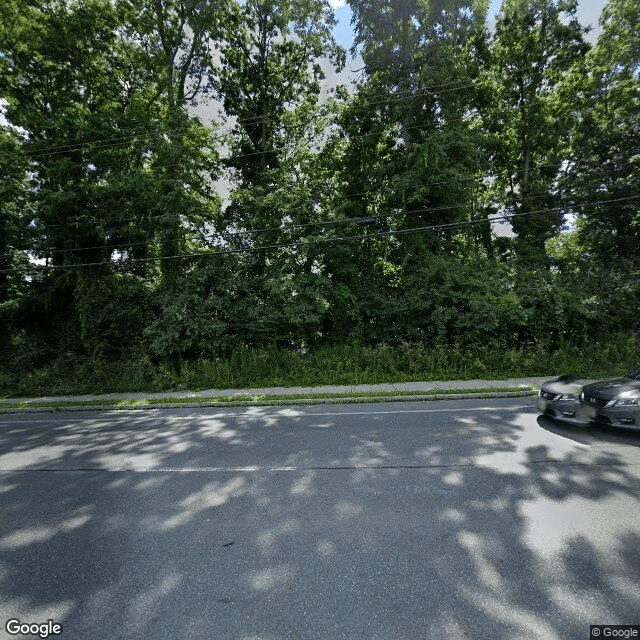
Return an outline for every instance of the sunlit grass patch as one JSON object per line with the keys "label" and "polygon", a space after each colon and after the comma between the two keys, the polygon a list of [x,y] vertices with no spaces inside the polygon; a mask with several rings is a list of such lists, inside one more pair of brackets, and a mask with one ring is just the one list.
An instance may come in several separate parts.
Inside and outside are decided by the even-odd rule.
{"label": "sunlit grass patch", "polygon": [[449,389],[380,391],[359,391],[336,393],[313,393],[245,395],[231,395],[210,397],[197,395],[173,397],[132,399],[61,400],[17,402],[4,402],[0,400],[0,409],[50,409],[95,408],[140,409],[147,407],[174,406],[186,405],[207,406],[254,403],[270,403],[277,404],[281,402],[324,400],[355,400],[372,401],[376,399],[397,398],[416,398],[437,399],[442,397],[463,395],[484,396],[499,393],[532,392],[537,390],[534,386],[523,385],[514,387],[491,387],[464,389]]}

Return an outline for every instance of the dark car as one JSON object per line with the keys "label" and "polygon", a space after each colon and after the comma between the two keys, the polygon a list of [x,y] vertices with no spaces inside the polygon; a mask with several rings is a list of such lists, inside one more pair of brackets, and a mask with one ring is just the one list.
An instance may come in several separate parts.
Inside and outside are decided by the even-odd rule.
{"label": "dark car", "polygon": [[584,386],[594,382],[594,379],[585,379],[573,374],[560,376],[542,384],[538,395],[537,406],[541,412],[554,418],[569,422],[586,423],[589,419],[578,415],[580,405],[580,396]]}
{"label": "dark car", "polygon": [[580,395],[580,403],[577,413],[578,417],[605,425],[617,426],[636,429],[640,430],[640,370],[633,370],[621,378],[610,379],[592,383],[584,386]]}

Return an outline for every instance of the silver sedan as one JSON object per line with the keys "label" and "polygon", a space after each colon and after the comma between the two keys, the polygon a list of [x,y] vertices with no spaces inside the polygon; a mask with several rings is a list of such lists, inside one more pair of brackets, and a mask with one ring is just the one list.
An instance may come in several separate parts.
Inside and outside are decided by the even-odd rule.
{"label": "silver sedan", "polygon": [[580,411],[580,396],[584,387],[594,382],[593,379],[580,378],[576,375],[571,374],[560,376],[542,384],[537,399],[537,407],[540,412],[553,418],[569,422],[584,424],[589,422],[589,418],[584,416]]}

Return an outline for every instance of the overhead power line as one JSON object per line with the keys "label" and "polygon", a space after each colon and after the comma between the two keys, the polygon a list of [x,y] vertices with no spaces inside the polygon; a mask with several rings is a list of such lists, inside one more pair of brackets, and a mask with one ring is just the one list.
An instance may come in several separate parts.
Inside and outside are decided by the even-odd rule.
{"label": "overhead power line", "polygon": [[[0,273],[32,272],[36,270],[59,269],[72,269],[99,266],[113,266],[124,265],[190,258],[209,257],[230,254],[235,254],[283,248],[301,248],[329,242],[353,241],[374,238],[385,238],[437,230],[462,228],[494,222],[503,222],[509,219],[565,210],[569,207],[564,206],[511,214],[501,214],[497,216],[468,221],[448,223],[354,235],[320,238],[316,237],[309,241],[302,240],[285,243],[279,243],[232,249],[224,249],[213,251],[195,252],[163,256],[155,256],[143,258],[132,258],[122,262],[104,261],[66,265],[33,265],[29,267],[2,269]],[[639,199],[639,195],[622,198],[599,201],[578,205],[584,207]]]}
{"label": "overhead power line", "polygon": [[[379,94],[383,99],[377,100],[370,99],[379,96],[368,96],[357,105],[370,106],[384,104],[388,102],[406,101],[421,97],[451,93],[462,89],[474,87],[475,83],[470,83],[462,84],[462,81],[458,81],[441,85],[432,86],[430,89],[416,92],[407,91],[390,94]],[[240,124],[254,124],[264,122],[264,117],[256,117],[248,119],[238,119],[236,122]],[[358,93],[350,97],[351,99],[358,98]],[[437,90],[440,86],[449,88],[442,90]],[[277,118],[271,118],[267,116],[267,120],[274,120]]]}
{"label": "overhead power line", "polygon": [[[69,150],[61,150],[51,151],[43,150],[25,151],[26,157],[36,157],[50,155],[62,155],[76,151],[90,145],[95,145],[94,149],[98,151],[104,151],[122,146],[139,136],[131,136],[127,141],[110,143],[98,141],[89,141],[82,143],[78,143],[79,147]],[[232,155],[219,159],[223,162],[235,161],[243,158],[277,154],[286,151],[291,151],[291,156],[298,151],[310,149],[305,141],[295,146],[291,145],[283,145],[276,148]],[[458,118],[445,118],[440,122],[434,120],[420,124],[402,128],[402,132],[436,128],[437,131],[449,125],[460,124],[469,120],[466,116]],[[372,137],[379,137],[393,133],[388,126],[385,130],[378,130],[360,134],[346,134],[344,138],[349,141]],[[169,130],[157,132],[164,136]],[[6,153],[4,157],[14,156],[14,153]],[[335,122],[329,126],[338,127]],[[313,118],[307,122],[306,126],[312,122]],[[338,133],[341,129],[336,129],[333,133]],[[392,123],[399,127],[401,123]],[[400,137],[400,130],[395,134]],[[144,143],[149,140],[139,140]],[[188,131],[185,127],[182,131]],[[326,126],[325,131],[330,128]]]}
{"label": "overhead power line", "polygon": [[[388,91],[384,93],[372,94],[368,95],[364,94],[363,95],[367,100],[379,98],[384,98],[388,96],[392,97],[395,96],[400,96],[406,94],[411,95],[416,91],[415,87],[403,90],[391,92]],[[429,91],[432,91],[436,89],[443,89],[465,82],[464,80],[453,80],[448,82],[429,86]],[[356,97],[360,94],[354,94],[350,97]],[[358,87],[364,86],[360,84],[356,86]]]}
{"label": "overhead power line", "polygon": [[[169,133],[178,134],[188,132],[191,127],[184,127],[172,129],[166,128],[148,129],[144,126],[122,130],[135,132],[131,134],[71,143],[49,147],[43,147],[31,150],[24,150],[26,157],[37,158],[43,156],[66,154],[81,150],[89,145],[97,150],[101,150],[118,147],[138,138],[140,134],[155,135],[164,135]],[[391,95],[385,99],[373,102],[364,101],[364,105],[373,105],[393,101],[411,100],[421,96],[434,95],[435,86],[429,90],[421,93],[416,93],[406,96]],[[437,92],[438,94],[449,93],[474,86],[474,84],[467,84]],[[240,124],[250,124],[262,122],[265,117],[236,121]],[[232,157],[236,158],[267,153],[272,153],[277,150],[259,151]],[[298,127],[307,128],[316,117],[315,113],[308,121]],[[13,153],[0,153],[0,158],[13,156]],[[277,120],[268,113],[265,119],[273,121]],[[448,83],[441,86],[448,86],[453,83]],[[216,123],[219,127],[221,123]]]}
{"label": "overhead power line", "polygon": [[[118,224],[131,221],[137,221],[141,223],[165,217],[165,213],[148,216],[134,216],[123,218],[119,217],[114,221]],[[412,188],[424,188],[435,186],[450,185],[452,181],[444,180],[438,181],[414,183],[408,187]],[[458,183],[476,182],[481,182],[498,176],[484,175],[486,176],[473,176],[465,178],[455,178]],[[344,201],[356,197],[373,195],[377,196],[384,195],[369,191],[363,192],[340,194],[340,199]],[[72,221],[71,223],[51,224],[46,225],[47,230],[69,226],[69,224],[98,224],[98,221]],[[549,191],[540,191],[520,198],[519,201],[526,201],[530,199],[536,199],[541,195],[546,195]],[[291,204],[304,204],[309,202],[309,197],[306,196],[290,203]],[[558,167],[557,163],[550,163],[536,166],[540,168]],[[321,220],[312,224],[331,223],[331,220]],[[600,182],[590,183],[585,186],[600,186]],[[623,185],[611,185],[615,187],[635,186],[636,185],[621,184]],[[245,233],[256,232],[260,232],[260,230],[247,229]],[[518,170],[514,172],[517,175],[523,172],[523,170]],[[126,202],[126,200],[122,199],[118,202]],[[268,230],[277,230],[275,227]],[[436,211],[439,209],[435,208],[432,210]]]}

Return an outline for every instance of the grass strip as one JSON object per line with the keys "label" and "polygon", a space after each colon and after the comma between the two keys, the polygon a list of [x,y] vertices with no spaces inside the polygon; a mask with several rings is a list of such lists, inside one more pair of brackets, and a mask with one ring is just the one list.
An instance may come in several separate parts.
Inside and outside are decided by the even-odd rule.
{"label": "grass strip", "polygon": [[492,393],[517,392],[528,392],[537,391],[535,386],[518,386],[516,387],[490,387],[466,389],[444,389],[440,388],[425,390],[364,391],[284,394],[239,395],[225,396],[187,396],[135,399],[53,400],[37,400],[21,402],[5,402],[0,400],[0,409],[18,409],[43,408],[61,409],[79,407],[115,407],[121,409],[163,405],[196,405],[203,406],[253,402],[267,403],[271,401],[313,400],[362,398],[369,399],[395,397],[433,396],[471,394],[484,395]]}
{"label": "grass strip", "polygon": [[185,360],[179,371],[165,363],[153,363],[145,355],[133,360],[111,361],[96,361],[83,356],[61,358],[48,365],[34,369],[20,365],[10,370],[0,365],[0,399],[39,397],[65,397],[82,395],[148,393],[166,392],[171,395],[216,389],[262,389],[276,387],[317,387],[325,385],[343,385],[348,386],[427,381],[503,380],[514,378],[545,376],[551,373],[578,373],[583,377],[598,379],[618,376],[637,366],[640,344],[638,336],[615,336],[605,342],[590,342],[579,347],[563,344],[552,352],[537,344],[508,349],[504,345],[492,344],[469,346],[431,346],[420,342],[411,344],[366,346],[355,344],[319,347],[308,351],[280,349],[275,347],[237,350],[228,356]]}

